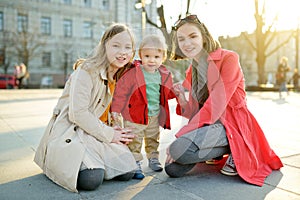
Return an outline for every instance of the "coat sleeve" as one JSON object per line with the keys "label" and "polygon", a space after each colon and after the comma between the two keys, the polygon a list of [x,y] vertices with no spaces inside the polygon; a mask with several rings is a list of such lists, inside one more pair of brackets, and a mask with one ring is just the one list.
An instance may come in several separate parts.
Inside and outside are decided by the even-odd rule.
{"label": "coat sleeve", "polygon": [[135,80],[134,73],[135,69],[131,69],[123,75],[118,81],[115,89],[112,102],[111,109],[112,112],[122,113],[126,106],[127,106],[132,93],[133,82],[131,81]]}
{"label": "coat sleeve", "polygon": [[221,118],[223,114],[226,114],[225,111],[232,97],[240,83],[243,78],[243,75],[239,63],[239,59],[237,54],[232,52],[224,56],[221,62],[221,66],[218,68],[214,63],[209,66],[207,74],[208,78],[209,96],[203,106],[195,116],[190,120],[188,124],[181,129],[176,135],[177,138],[184,134],[191,131],[203,126],[207,124],[212,124]]}
{"label": "coat sleeve", "polygon": [[192,75],[192,66],[190,65],[188,69],[186,71],[186,77],[183,82],[182,85],[185,89],[189,91],[189,95],[188,99],[189,99],[187,103],[185,105],[181,105],[179,102],[178,97],[176,99],[178,104],[177,105],[176,110],[176,114],[177,114],[186,118],[189,119],[192,117],[193,111],[195,109],[193,105],[198,102],[195,102],[194,99],[191,94]]}
{"label": "coat sleeve", "polygon": [[93,82],[90,74],[86,71],[79,68],[77,73],[72,77],[70,88],[69,105],[69,111],[68,113],[70,121],[74,123],[86,132],[86,133],[91,135],[100,141],[106,142],[108,143],[112,141],[114,135],[114,131],[112,127],[108,126],[99,120],[99,118],[92,113],[89,108],[91,102],[93,86]]}
{"label": "coat sleeve", "polygon": [[171,72],[169,72],[166,79],[166,83],[162,84],[166,87],[167,95],[167,100],[171,99],[176,98],[176,96],[173,89],[173,78]]}

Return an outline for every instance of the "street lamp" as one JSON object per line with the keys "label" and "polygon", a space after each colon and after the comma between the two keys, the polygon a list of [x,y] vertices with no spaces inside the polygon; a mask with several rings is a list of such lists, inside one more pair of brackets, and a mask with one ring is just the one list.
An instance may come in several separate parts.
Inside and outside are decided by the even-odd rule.
{"label": "street lamp", "polygon": [[142,36],[143,38],[145,34],[146,22],[146,13],[145,6],[146,4],[150,4],[151,2],[151,0],[137,0],[135,6],[136,9],[142,9]]}

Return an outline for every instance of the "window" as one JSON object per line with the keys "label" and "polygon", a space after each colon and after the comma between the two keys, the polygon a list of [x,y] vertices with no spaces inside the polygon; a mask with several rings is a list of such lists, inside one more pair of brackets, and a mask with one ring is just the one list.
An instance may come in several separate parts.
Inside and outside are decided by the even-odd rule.
{"label": "window", "polygon": [[62,0],[63,4],[70,5],[72,4],[72,0]]}
{"label": "window", "polygon": [[65,20],[64,19],[63,24],[64,37],[71,37],[72,35],[72,21],[70,20]]}
{"label": "window", "polygon": [[4,26],[3,19],[3,12],[0,12],[0,31],[3,31]]}
{"label": "window", "polygon": [[51,33],[51,19],[48,17],[42,17],[41,20],[41,33],[45,35],[50,35]]}
{"label": "window", "polygon": [[109,1],[107,0],[102,0],[101,3],[100,8],[103,10],[108,10],[109,8]]}
{"label": "window", "polygon": [[43,67],[50,67],[51,65],[51,53],[49,52],[43,52],[42,57],[42,63]]}
{"label": "window", "polygon": [[86,38],[93,38],[93,28],[92,30],[93,23],[91,22],[84,22],[83,27],[83,32],[84,30],[83,35],[83,37]]}
{"label": "window", "polygon": [[84,2],[84,6],[90,8],[91,6],[91,0],[83,0]]}
{"label": "window", "polygon": [[17,26],[18,32],[26,32],[28,29],[28,16],[23,14],[18,14],[17,22],[18,28]]}

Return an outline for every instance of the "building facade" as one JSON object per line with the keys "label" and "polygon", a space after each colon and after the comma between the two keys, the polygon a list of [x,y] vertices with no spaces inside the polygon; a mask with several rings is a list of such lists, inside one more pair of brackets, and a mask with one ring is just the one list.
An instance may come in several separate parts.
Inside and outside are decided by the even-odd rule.
{"label": "building facade", "polygon": [[[26,63],[30,75],[29,84],[33,86],[39,86],[43,77],[50,77],[52,81],[52,87],[58,87],[64,85],[65,80],[72,70],[72,66],[76,59],[81,57],[85,57],[90,54],[99,41],[105,29],[113,23],[124,23],[130,26],[135,33],[137,41],[140,41],[142,30],[142,10],[135,8],[135,1],[129,0],[12,0],[0,0],[0,73],[13,73],[14,65],[21,63]],[[145,6],[149,17],[153,20],[157,20],[156,5],[156,0]]]}

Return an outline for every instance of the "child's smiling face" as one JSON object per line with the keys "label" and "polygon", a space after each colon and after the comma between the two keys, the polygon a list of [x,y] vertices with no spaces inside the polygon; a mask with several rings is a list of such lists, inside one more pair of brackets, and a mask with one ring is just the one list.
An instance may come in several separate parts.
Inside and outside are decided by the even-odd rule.
{"label": "child's smiling face", "polygon": [[159,68],[163,61],[164,57],[164,52],[161,50],[156,48],[150,47],[145,46],[141,51],[141,55],[142,64],[144,68],[146,71],[151,73],[155,72],[155,70]]}
{"label": "child's smiling face", "polygon": [[106,49],[107,57],[109,61],[111,66],[115,68],[121,68],[123,67],[129,62],[133,55],[133,45],[132,40],[130,35],[127,31],[123,31],[123,32],[117,34],[110,39],[106,44]]}

